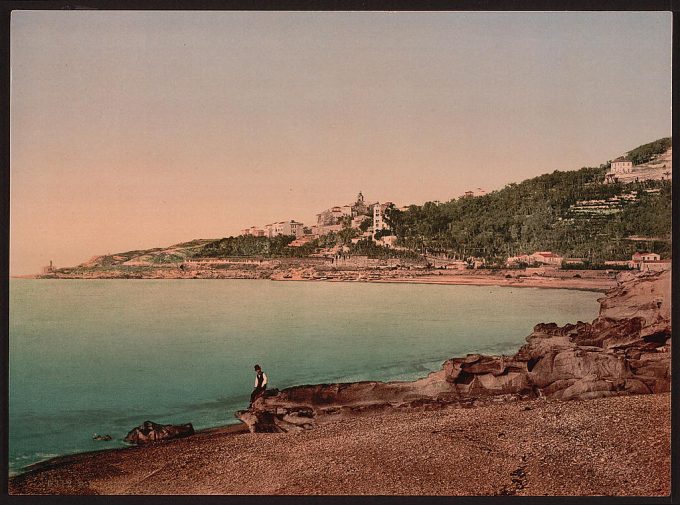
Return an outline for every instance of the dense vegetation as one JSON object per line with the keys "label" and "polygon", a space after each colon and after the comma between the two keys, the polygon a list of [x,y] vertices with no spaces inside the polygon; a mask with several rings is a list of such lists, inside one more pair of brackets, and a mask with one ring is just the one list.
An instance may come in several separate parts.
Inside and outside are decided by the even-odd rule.
{"label": "dense vegetation", "polygon": [[[629,259],[631,254],[637,250],[651,249],[664,255],[670,254],[671,216],[671,183],[657,181],[635,184],[601,184],[607,167],[603,165],[597,168],[583,168],[577,171],[561,172],[557,171],[518,183],[510,184],[503,189],[480,197],[462,198],[438,205],[428,202],[421,206],[411,206],[405,212],[392,208],[387,211],[386,220],[395,232],[399,243],[411,249],[445,253],[460,257],[481,256],[499,263],[509,256],[530,253],[539,250],[551,250],[567,257],[583,257],[594,263],[609,259]],[[580,200],[606,199],[630,191],[638,191],[639,199],[625,205],[616,213],[600,215],[575,215],[569,208]],[[639,242],[627,240],[632,235],[662,239]],[[658,193],[646,193],[645,189],[661,189]]]}
{"label": "dense vegetation", "polygon": [[658,155],[663,153],[671,147],[672,143],[672,138],[663,138],[647,144],[642,145],[631,151],[627,154],[626,158],[631,161],[636,165],[646,163]]}
{"label": "dense vegetation", "polygon": [[296,238],[291,235],[281,235],[270,238],[266,237],[257,237],[249,235],[238,235],[240,236],[224,238],[207,243],[199,250],[194,255],[202,257],[260,257],[264,258],[279,257],[296,257],[307,256],[314,251],[314,247],[308,244],[300,247],[287,247]]}

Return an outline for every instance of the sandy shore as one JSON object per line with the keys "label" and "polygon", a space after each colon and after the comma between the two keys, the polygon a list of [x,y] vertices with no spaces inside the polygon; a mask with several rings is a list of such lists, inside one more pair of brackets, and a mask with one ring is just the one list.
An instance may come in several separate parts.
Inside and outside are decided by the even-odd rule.
{"label": "sandy shore", "polygon": [[332,421],[299,433],[234,434],[232,430],[211,430],[188,438],[157,443],[147,447],[137,447],[66,457],[42,464],[40,469],[10,479],[11,494],[356,494],[453,495],[667,495],[670,491],[670,393],[564,402],[543,399],[486,405],[471,408],[447,407],[434,410],[416,410],[375,414]]}
{"label": "sandy shore", "polygon": [[526,287],[556,289],[570,289],[594,291],[606,291],[617,285],[614,279],[602,278],[571,279],[567,278],[543,277],[524,278],[518,279],[499,276],[439,276],[433,275],[410,278],[391,278],[372,280],[368,282],[397,283],[407,283],[453,285],[497,286],[508,287]]}
{"label": "sandy shore", "polygon": [[369,272],[349,271],[327,272],[323,279],[304,277],[300,271],[277,272],[270,277],[274,281],[339,282],[403,283],[418,284],[460,285],[545,288],[552,289],[571,289],[604,292],[616,286],[616,277],[599,271],[562,272],[558,275],[518,275],[518,271],[502,270],[497,273],[483,270],[471,271],[448,271],[436,270],[427,272],[397,271],[378,271],[374,270]]}
{"label": "sandy shore", "polygon": [[327,267],[320,269],[312,267],[282,268],[254,267],[246,270],[237,267],[225,269],[208,268],[196,270],[181,270],[177,268],[162,267],[135,274],[114,269],[101,271],[69,272],[58,272],[46,275],[30,276],[16,276],[16,278],[69,279],[239,279],[322,282],[379,282],[424,284],[529,287],[559,289],[573,289],[605,292],[616,285],[616,277],[614,273],[592,270],[556,270],[550,273],[530,275],[522,271],[512,269],[482,270],[364,269],[355,270],[351,269]]}

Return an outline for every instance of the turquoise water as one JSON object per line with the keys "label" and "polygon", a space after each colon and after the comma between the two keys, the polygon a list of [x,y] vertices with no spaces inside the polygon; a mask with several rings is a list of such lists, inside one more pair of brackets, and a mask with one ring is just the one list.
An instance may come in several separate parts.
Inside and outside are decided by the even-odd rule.
{"label": "turquoise water", "polygon": [[[246,406],[253,382],[253,363],[260,363],[268,375],[271,388],[310,383],[365,380],[402,380],[418,378],[438,369],[445,359],[470,352],[514,353],[537,322],[591,320],[598,314],[597,293],[580,291],[466,286],[233,280],[10,280],[10,421],[9,440],[10,472],[17,472],[27,465],[57,455],[123,446],[122,438],[132,428],[147,420],[163,423],[192,422],[197,429],[236,422],[232,412]],[[112,435],[111,442],[92,441],[93,433]]]}

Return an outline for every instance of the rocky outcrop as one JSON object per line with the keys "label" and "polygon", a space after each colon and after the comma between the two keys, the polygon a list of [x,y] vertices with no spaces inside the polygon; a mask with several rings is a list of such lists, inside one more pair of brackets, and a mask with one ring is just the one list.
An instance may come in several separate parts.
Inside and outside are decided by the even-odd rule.
{"label": "rocky outcrop", "polygon": [[150,421],[146,421],[141,425],[131,430],[124,439],[124,441],[133,444],[141,445],[161,440],[185,437],[194,434],[194,429],[191,423],[180,425],[161,425]]}
{"label": "rocky outcrop", "polygon": [[552,323],[537,324],[527,341],[514,356],[489,356],[474,354],[447,360],[439,371],[413,382],[367,382],[298,386],[285,389],[270,397],[258,399],[249,410],[235,413],[254,432],[295,431],[311,427],[317,422],[338,417],[391,408],[425,408],[452,403],[465,404],[542,396],[565,400],[597,398],[609,396],[670,391],[671,309],[670,271],[640,274],[622,274],[617,285],[602,298],[599,316],[590,323],[579,322],[562,326]]}

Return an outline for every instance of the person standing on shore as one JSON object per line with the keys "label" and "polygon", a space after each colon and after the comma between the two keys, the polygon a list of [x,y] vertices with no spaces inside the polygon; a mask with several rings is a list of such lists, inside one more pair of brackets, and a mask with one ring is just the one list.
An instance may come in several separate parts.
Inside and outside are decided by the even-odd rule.
{"label": "person standing on shore", "polygon": [[257,364],[253,367],[256,373],[255,386],[251,394],[249,408],[252,407],[253,402],[261,395],[263,394],[266,389],[267,383],[267,376],[262,370],[259,364]]}

